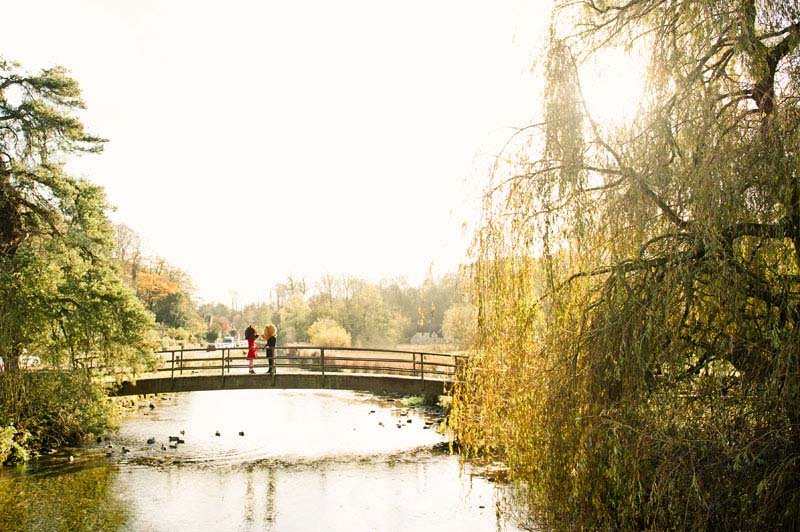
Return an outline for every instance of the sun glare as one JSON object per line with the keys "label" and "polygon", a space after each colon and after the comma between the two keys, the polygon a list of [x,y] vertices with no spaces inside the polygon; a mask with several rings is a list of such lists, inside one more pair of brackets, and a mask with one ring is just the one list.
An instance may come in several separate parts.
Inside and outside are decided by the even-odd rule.
{"label": "sun glare", "polygon": [[580,68],[580,79],[588,110],[594,120],[606,127],[622,127],[631,123],[637,115],[645,86],[646,70],[646,60],[639,54],[616,48],[595,56]]}

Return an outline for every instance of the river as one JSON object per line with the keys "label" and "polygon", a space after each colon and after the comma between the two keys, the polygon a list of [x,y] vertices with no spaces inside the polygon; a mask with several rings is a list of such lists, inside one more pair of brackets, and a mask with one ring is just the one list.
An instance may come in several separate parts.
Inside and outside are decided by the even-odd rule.
{"label": "river", "polygon": [[[398,401],[362,393],[331,391],[241,390],[185,393],[149,399],[124,420],[118,432],[109,435],[109,440],[59,452],[24,465],[0,470],[0,530],[18,531],[258,531],[265,530],[288,531],[518,531],[514,524],[503,520],[498,510],[502,490],[468,466],[461,467],[457,457],[433,449],[447,439],[435,430],[436,418],[422,409],[405,407]],[[169,442],[171,436],[181,438],[185,443]]]}

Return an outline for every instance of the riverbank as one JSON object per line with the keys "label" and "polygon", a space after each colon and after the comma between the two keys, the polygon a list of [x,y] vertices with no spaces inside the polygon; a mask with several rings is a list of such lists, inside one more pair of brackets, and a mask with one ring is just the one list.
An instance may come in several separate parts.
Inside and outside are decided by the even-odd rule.
{"label": "riverbank", "polygon": [[36,456],[50,454],[61,446],[78,444],[97,434],[102,434],[113,428],[118,413],[115,403],[108,400],[104,387],[84,371],[54,371],[30,371],[8,372],[0,374],[0,463],[6,464],[26,461]]}

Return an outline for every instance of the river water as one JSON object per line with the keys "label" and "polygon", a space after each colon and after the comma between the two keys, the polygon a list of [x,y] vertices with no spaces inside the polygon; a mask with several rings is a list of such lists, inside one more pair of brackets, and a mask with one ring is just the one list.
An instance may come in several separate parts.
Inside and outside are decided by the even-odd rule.
{"label": "river water", "polygon": [[[447,439],[435,430],[436,417],[421,409],[404,407],[400,402],[361,393],[333,391],[245,390],[185,393],[151,399],[140,406],[107,441],[62,451],[26,465],[0,470],[0,530],[40,531],[264,531],[472,531],[519,530],[511,523],[503,521],[497,510],[502,489],[467,467],[461,467],[456,457],[433,448]],[[170,436],[185,440],[172,449]]]}

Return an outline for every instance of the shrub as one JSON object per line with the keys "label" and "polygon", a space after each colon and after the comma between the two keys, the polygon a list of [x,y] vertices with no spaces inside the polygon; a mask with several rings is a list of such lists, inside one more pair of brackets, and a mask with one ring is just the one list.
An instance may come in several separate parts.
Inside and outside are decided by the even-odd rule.
{"label": "shrub", "polygon": [[334,320],[327,318],[317,319],[309,328],[308,333],[309,337],[312,344],[317,345],[337,347],[349,347],[351,344],[351,335],[340,325]]}
{"label": "shrub", "polygon": [[33,450],[77,443],[90,434],[100,434],[109,429],[113,422],[116,413],[112,402],[108,400],[101,384],[91,379],[88,373],[81,371],[66,372],[39,371],[31,372],[4,373],[0,378],[0,428],[0,457],[4,460],[23,460],[27,458],[21,447]]}
{"label": "shrub", "polygon": [[8,426],[0,428],[0,464],[10,461],[28,461],[30,454],[24,445],[29,438],[29,434],[25,432],[20,432],[13,426]]}

